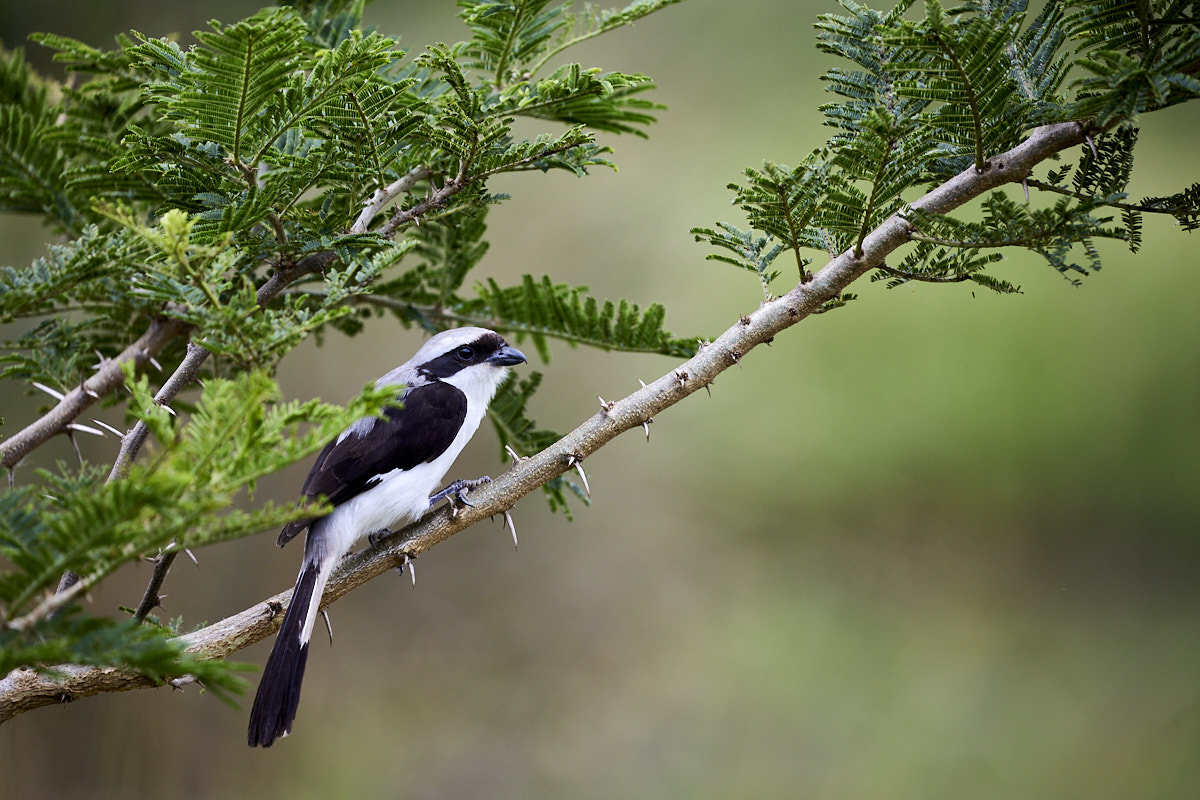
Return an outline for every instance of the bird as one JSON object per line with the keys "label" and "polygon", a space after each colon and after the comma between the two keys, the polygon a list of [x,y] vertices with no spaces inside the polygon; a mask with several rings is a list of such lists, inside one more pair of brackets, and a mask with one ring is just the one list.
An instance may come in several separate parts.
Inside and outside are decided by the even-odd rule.
{"label": "bird", "polygon": [[276,542],[281,547],[307,529],[304,557],[292,598],[263,671],[251,712],[248,730],[248,745],[268,747],[291,731],[296,716],[311,637],[325,585],[336,565],[360,538],[387,531],[419,518],[437,500],[452,495],[459,497],[480,481],[458,481],[434,495],[449,468],[478,428],[489,403],[513,366],[527,362],[526,356],[493,331],[473,326],[442,331],[425,342],[413,357],[377,380],[377,387],[397,386],[400,405],[387,408],[381,417],[370,416],[357,419],[319,453],[303,485],[301,503],[323,499],[333,507],[327,514],[303,518],[285,524]]}

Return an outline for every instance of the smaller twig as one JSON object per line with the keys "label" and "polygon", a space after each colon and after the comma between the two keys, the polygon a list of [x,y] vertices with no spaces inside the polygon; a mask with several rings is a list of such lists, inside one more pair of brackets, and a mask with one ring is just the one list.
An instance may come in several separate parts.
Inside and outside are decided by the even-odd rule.
{"label": "smaller twig", "polygon": [[351,227],[349,233],[356,234],[366,232],[371,221],[382,208],[400,195],[409,192],[418,182],[428,179],[431,175],[431,171],[425,164],[414,168],[387,186],[376,190]]}
{"label": "smaller twig", "polygon": [[[165,407],[185,388],[195,380],[201,366],[211,353],[205,347],[189,341],[186,355],[169,379],[160,388],[154,398],[155,403]],[[139,420],[123,437],[121,447],[112,467],[108,480],[112,481],[124,476],[127,472],[133,460],[144,444],[148,433],[148,428],[144,421]]]}
{"label": "smaller twig", "polygon": [[1157,213],[1175,215],[1190,213],[1195,214],[1197,209],[1187,206],[1165,207],[1115,201],[1106,201],[1085,193],[1078,192],[1041,181],[1027,178],[1026,183],[1031,187],[1083,200],[1099,203],[1103,205],[1124,210],[1146,213]]}
{"label": "smaller twig", "polygon": [[418,219],[436,208],[442,207],[446,201],[466,188],[469,182],[466,178],[464,163],[455,177],[447,181],[443,186],[432,193],[419,203],[408,209],[397,209],[390,219],[374,231],[384,238],[392,239],[399,228]]}
{"label": "smaller twig", "polygon": [[158,593],[179,551],[170,551],[159,554],[154,560],[154,568],[152,576],[141,601],[134,613],[134,620],[140,623],[147,617],[152,610],[160,605],[162,599]]}
{"label": "smaller twig", "polygon": [[911,229],[908,234],[909,239],[946,247],[972,249],[998,248],[1020,246],[1025,247],[1041,243],[1051,237],[1051,233],[1040,233],[1032,236],[1006,239],[981,241],[944,239],[919,233]]}
{"label": "smaller twig", "polygon": [[965,274],[949,277],[923,276],[919,274],[906,272],[892,268],[884,264],[880,264],[875,268],[881,271],[899,278],[910,280],[933,283],[955,283],[971,280],[971,275]]}

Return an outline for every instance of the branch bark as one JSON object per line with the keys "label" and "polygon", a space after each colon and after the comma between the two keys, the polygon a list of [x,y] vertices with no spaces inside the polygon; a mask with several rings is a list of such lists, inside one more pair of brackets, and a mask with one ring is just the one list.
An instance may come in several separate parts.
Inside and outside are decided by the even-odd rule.
{"label": "branch bark", "polygon": [[123,364],[131,362],[140,367],[159,354],[168,343],[187,329],[186,323],[168,318],[154,320],[142,335],[115,358],[103,360],[98,366],[96,373],[65,395],[54,408],[33,423],[0,444],[0,465],[12,469],[24,456],[62,430],[85,410],[106,394],[122,386],[124,381]]}
{"label": "branch bark", "polygon": [[[812,277],[783,296],[766,303],[740,320],[692,357],[652,383],[605,407],[550,447],[522,461],[498,479],[472,492],[472,504],[453,516],[441,509],[389,538],[378,547],[349,556],[331,578],[322,600],[323,607],[368,581],[445,540],[483,518],[504,513],[521,498],[559,476],[621,434],[642,424],[705,386],[755,348],[815,312],[860,277],[883,264],[886,257],[909,240],[912,228],[903,217],[895,214],[864,238],[859,257],[852,248],[836,257]],[[928,214],[944,214],[1001,185],[1024,180],[1035,165],[1055,153],[1084,142],[1086,133],[1084,126],[1073,122],[1036,128],[1022,144],[988,161],[980,171],[973,166],[911,204]],[[121,691],[155,685],[145,677],[111,668],[61,667],[65,677],[55,681],[26,669],[16,671],[0,681],[0,722],[37,707],[102,692]],[[248,609],[179,639],[189,652],[221,659],[276,632],[292,593],[290,589]]]}

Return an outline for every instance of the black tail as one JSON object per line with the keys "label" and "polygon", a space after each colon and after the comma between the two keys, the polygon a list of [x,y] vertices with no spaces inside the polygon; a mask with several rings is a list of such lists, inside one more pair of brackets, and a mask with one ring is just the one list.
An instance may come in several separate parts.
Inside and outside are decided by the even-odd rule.
{"label": "black tail", "polygon": [[289,606],[262,675],[250,716],[248,735],[248,745],[269,747],[276,739],[289,733],[296,716],[308,652],[308,635],[312,626],[306,626],[306,618],[316,586],[320,568],[316,562],[306,560],[298,580]]}

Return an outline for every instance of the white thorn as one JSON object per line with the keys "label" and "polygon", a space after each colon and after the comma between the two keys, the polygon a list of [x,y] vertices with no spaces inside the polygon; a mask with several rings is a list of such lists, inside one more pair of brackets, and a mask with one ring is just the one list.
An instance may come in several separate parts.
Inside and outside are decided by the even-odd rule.
{"label": "white thorn", "polygon": [[68,429],[87,433],[99,436],[105,436],[104,432],[88,426],[73,422],[66,425]]}
{"label": "white thorn", "polygon": [[582,466],[582,462],[577,460],[574,465],[581,479],[587,496],[590,500],[590,489],[587,478]]}
{"label": "white thorn", "polygon": [[511,532],[515,551],[518,547],[518,540],[514,522],[509,511],[506,509],[503,513],[505,521]]}
{"label": "white thorn", "polygon": [[414,561],[406,552],[403,556],[403,566],[407,568],[409,571],[412,587],[415,591],[416,586],[415,567]]}
{"label": "white thorn", "polygon": [[330,618],[326,609],[321,609],[321,613],[326,626],[331,647],[333,644],[333,635]]}
{"label": "white thorn", "polygon": [[637,379],[639,383],[643,389],[647,387],[647,384],[639,377]]}
{"label": "white thorn", "polygon": [[114,427],[98,419],[92,418],[93,422],[119,437],[123,439],[124,434]]}
{"label": "white thorn", "polygon": [[200,566],[196,557],[190,548],[183,548],[183,551],[195,565],[198,569]]}
{"label": "white thorn", "polygon": [[506,444],[504,449],[514,464],[519,464],[525,459],[518,454],[510,445]]}
{"label": "white thorn", "polygon": [[176,417],[178,416],[176,412],[168,405],[165,403],[161,403],[160,406],[168,412],[171,416]]}
{"label": "white thorn", "polygon": [[150,357],[149,360],[150,363],[157,371],[162,372],[162,367],[155,357]]}
{"label": "white thorn", "polygon": [[58,400],[64,400],[64,394],[39,382],[33,381],[32,385],[36,388],[53,397]]}
{"label": "white thorn", "polygon": [[650,436],[649,423],[653,421],[652,418],[648,418],[643,421],[642,425],[644,429],[645,433],[646,441],[649,442]]}

